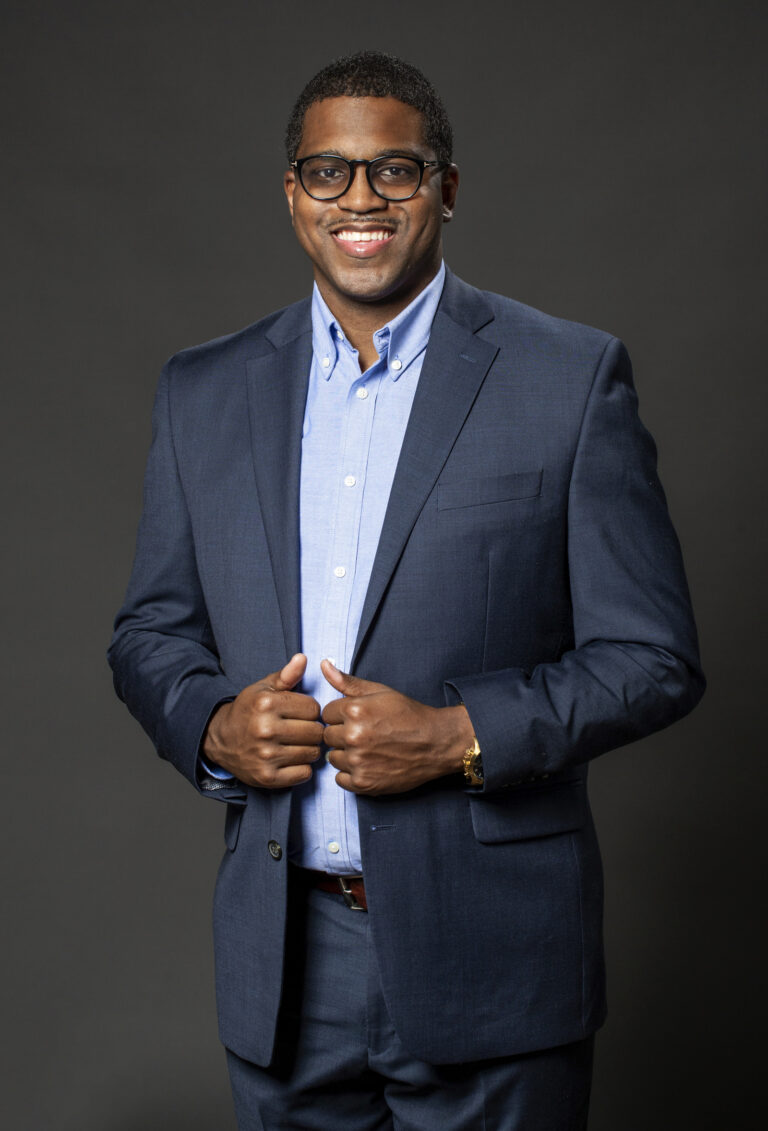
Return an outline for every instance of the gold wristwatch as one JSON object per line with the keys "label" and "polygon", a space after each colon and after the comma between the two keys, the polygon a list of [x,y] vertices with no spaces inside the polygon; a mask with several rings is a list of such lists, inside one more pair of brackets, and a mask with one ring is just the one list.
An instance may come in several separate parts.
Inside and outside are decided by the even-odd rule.
{"label": "gold wristwatch", "polygon": [[476,735],[472,747],[466,749],[462,761],[465,778],[468,784],[475,786],[483,785],[484,778],[480,747]]}

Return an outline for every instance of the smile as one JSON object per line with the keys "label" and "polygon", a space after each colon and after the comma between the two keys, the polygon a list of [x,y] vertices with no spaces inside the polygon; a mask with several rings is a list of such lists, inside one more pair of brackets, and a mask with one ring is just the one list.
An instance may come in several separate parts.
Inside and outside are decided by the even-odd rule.
{"label": "smile", "polygon": [[382,242],[391,239],[394,233],[390,229],[368,230],[359,231],[352,229],[343,229],[333,232],[334,237],[345,242],[368,242],[375,241]]}
{"label": "smile", "polygon": [[331,233],[333,239],[342,250],[344,255],[348,257],[361,260],[370,258],[382,253],[393,239],[395,234],[394,230],[390,228],[369,228],[360,230],[351,227],[337,229]]}

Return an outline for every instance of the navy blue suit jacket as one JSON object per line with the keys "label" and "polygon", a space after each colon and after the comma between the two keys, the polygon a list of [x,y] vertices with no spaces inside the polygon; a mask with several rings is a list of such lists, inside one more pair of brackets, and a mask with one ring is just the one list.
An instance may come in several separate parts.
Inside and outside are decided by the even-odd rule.
{"label": "navy blue suit jacket", "polygon": [[[397,470],[363,612],[352,670],[433,705],[465,702],[482,749],[486,785],[473,791],[456,774],[405,794],[357,799],[371,923],[387,1004],[400,1039],[415,1056],[438,1064],[507,1055],[579,1039],[597,1029],[604,1017],[601,866],[585,789],[589,759],[665,726],[692,709],[704,689],[680,552],[657,477],[653,442],[639,421],[629,362],[621,342],[592,328],[557,320],[505,298],[476,290],[449,273],[433,327]],[[232,336],[178,354],[165,367],[158,393],[135,566],[110,651],[117,689],[157,747],[200,790],[195,765],[202,733],[215,705],[283,664],[300,646],[298,511],[301,432],[311,353],[310,302],[306,299]],[[228,802],[225,854],[217,882],[214,911],[220,1032],[225,1045],[261,1064],[270,1061],[282,983],[288,863],[284,853],[292,792],[224,787],[211,795]]]}

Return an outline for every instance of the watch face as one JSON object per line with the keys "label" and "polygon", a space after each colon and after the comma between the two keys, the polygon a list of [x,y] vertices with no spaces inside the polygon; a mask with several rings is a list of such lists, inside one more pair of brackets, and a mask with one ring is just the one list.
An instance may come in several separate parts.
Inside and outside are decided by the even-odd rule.
{"label": "watch face", "polygon": [[464,763],[465,775],[470,784],[475,785],[483,783],[483,769],[481,760],[479,754],[474,753],[466,758]]}

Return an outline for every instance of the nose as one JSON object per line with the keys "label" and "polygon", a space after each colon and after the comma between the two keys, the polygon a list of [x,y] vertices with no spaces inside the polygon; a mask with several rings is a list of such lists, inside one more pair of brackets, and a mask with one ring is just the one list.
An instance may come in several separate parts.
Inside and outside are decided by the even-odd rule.
{"label": "nose", "polygon": [[343,209],[358,212],[365,212],[385,207],[388,202],[374,193],[367,179],[367,170],[365,166],[359,165],[353,168],[353,175],[349,186],[343,195],[335,202]]}

